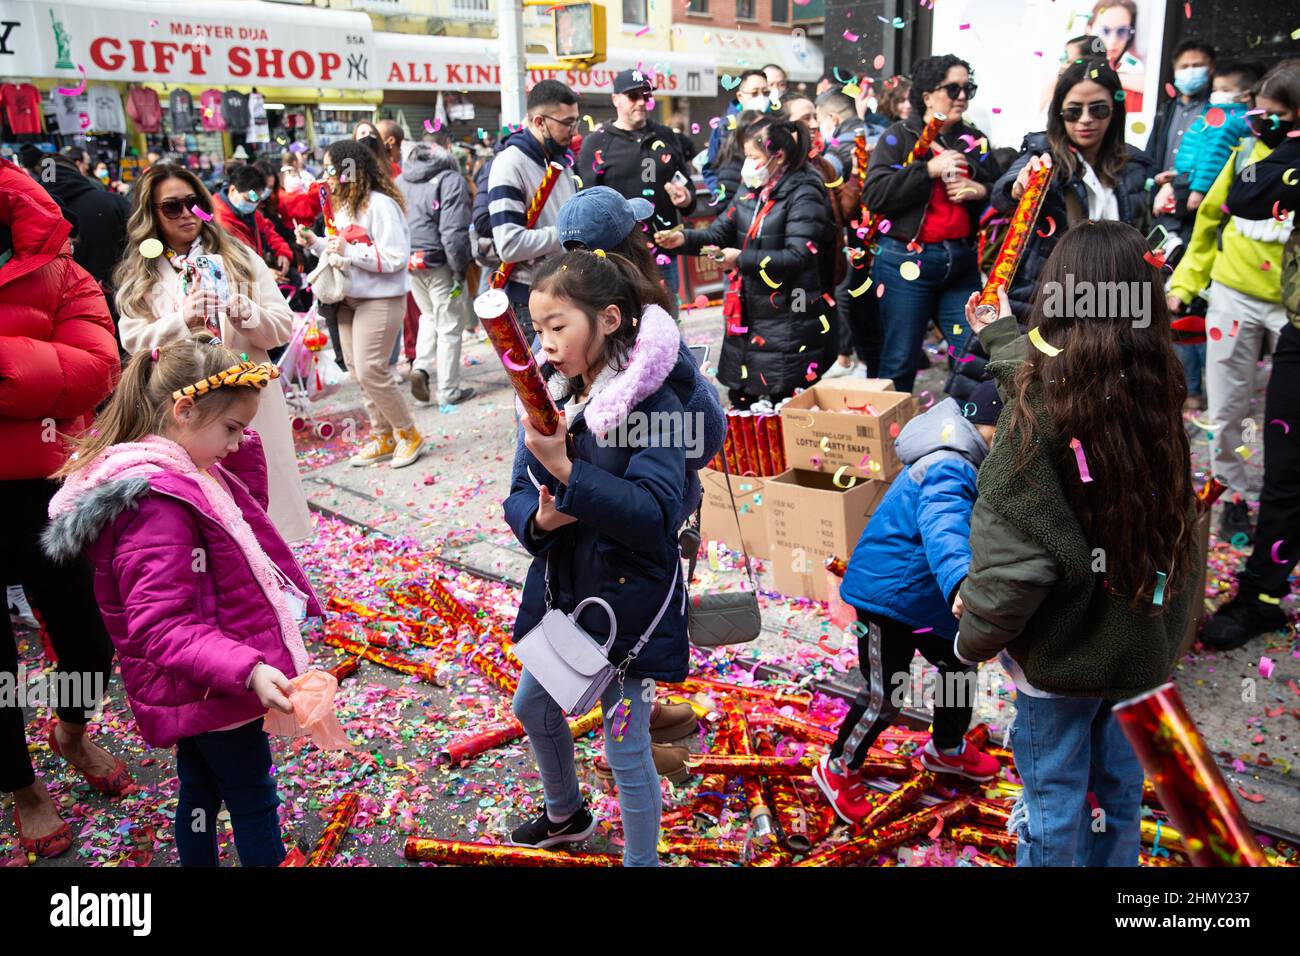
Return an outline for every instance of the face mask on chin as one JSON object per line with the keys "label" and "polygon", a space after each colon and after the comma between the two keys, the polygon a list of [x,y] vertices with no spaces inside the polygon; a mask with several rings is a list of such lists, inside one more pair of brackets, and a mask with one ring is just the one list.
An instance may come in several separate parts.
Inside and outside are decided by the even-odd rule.
{"label": "face mask on chin", "polygon": [[561,144],[547,133],[543,140],[543,148],[549,160],[555,160],[560,158],[567,152],[567,146]]}

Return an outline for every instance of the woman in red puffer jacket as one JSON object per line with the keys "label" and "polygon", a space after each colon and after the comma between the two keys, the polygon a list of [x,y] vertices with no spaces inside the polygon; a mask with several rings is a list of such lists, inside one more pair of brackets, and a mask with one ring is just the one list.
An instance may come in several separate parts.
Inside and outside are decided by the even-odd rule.
{"label": "woman in red puffer jacket", "polygon": [[[88,719],[104,693],[111,673],[112,647],[94,598],[90,568],[84,561],[57,566],[44,556],[39,540],[57,484],[47,477],[62,466],[69,452],[61,437],[88,428],[96,405],[110,393],[121,370],[114,333],[104,296],[93,278],[72,260],[68,237],[71,228],[45,190],[16,165],[0,159],[0,499],[5,502],[5,521],[0,523],[0,549],[6,581],[20,581],[45,622],[61,675],[47,684],[58,719],[37,731],[101,793],[119,796],[132,781],[126,765],[90,741],[85,732]],[[15,826],[23,849],[40,856],[56,856],[71,847],[72,833],[34,772],[29,756],[21,698],[0,699],[0,791],[13,793]],[[8,614],[0,614],[0,681],[9,688],[27,687],[26,672],[20,672],[16,645]]]}

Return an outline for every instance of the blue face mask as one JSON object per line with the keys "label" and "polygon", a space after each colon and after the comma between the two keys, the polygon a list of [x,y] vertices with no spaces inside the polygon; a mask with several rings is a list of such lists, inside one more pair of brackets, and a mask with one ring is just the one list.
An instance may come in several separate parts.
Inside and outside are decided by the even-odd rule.
{"label": "blue face mask", "polygon": [[247,198],[237,201],[232,200],[232,206],[236,211],[242,215],[249,215],[256,211],[258,207],[258,203],[256,199],[256,192],[250,193]]}
{"label": "blue face mask", "polygon": [[1174,75],[1174,87],[1183,95],[1192,96],[1202,91],[1208,83],[1210,72],[1208,67],[1198,66],[1177,70]]}

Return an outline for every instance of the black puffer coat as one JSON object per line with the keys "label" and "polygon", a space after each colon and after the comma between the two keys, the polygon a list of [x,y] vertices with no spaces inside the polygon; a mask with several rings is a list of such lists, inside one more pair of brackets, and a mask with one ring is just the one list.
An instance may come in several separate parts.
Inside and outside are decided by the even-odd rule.
{"label": "black puffer coat", "polygon": [[[1053,174],[1036,227],[1008,292],[1013,311],[1022,326],[1026,324],[1039,276],[1059,239],[1079,217],[1087,219],[1088,200],[1080,169],[1067,184]],[[1146,181],[1155,174],[1143,152],[1127,145],[1128,159],[1114,185],[1120,220],[1145,233],[1150,228],[1151,216],[1146,191]],[[1046,132],[1029,133],[1023,141],[1020,155],[994,185],[990,195],[990,202],[999,213],[1009,214],[1015,210],[1017,203],[1012,197],[1012,188],[1020,172],[1032,157],[1050,151]]]}
{"label": "black puffer coat", "polygon": [[[745,244],[745,237],[759,209],[756,191],[744,187],[727,209],[705,230],[687,230],[682,253],[694,256],[705,245],[743,249],[737,263],[741,277],[742,334],[726,333],[716,375],[721,384],[753,396],[784,395],[813,384],[806,375],[815,361],[814,380],[827,370],[837,350],[837,337],[832,333],[835,308],[822,298],[824,292],[834,293],[834,226],[827,190],[815,171],[805,167],[786,173],[772,190],[772,206],[757,237]],[[774,288],[763,279],[764,275],[780,288]]]}

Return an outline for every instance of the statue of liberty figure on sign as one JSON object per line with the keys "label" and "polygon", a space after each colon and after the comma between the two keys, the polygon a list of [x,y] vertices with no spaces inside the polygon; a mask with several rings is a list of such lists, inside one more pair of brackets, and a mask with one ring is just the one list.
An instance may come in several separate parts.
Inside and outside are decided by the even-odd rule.
{"label": "statue of liberty figure on sign", "polygon": [[50,13],[57,49],[57,61],[55,65],[55,69],[76,69],[76,65],[71,58],[71,48],[70,37],[65,27],[55,16],[54,10],[50,9]]}

